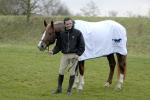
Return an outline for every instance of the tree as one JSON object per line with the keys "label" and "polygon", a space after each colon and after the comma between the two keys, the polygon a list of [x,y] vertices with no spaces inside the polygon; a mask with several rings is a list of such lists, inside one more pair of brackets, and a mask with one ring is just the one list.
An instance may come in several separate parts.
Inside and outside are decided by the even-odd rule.
{"label": "tree", "polygon": [[112,17],[116,17],[118,13],[119,12],[115,11],[111,10],[113,11],[109,11],[109,16]]}
{"label": "tree", "polygon": [[150,17],[150,10],[149,8],[147,15],[148,13],[148,17]]}
{"label": "tree", "polygon": [[128,11],[126,12],[128,17],[134,17],[136,16],[132,13],[134,12]]}
{"label": "tree", "polygon": [[47,16],[51,15],[52,13],[59,4],[59,0],[42,0],[41,3],[41,9],[40,9],[42,14],[46,15]]}
{"label": "tree", "polygon": [[35,9],[39,6],[37,4],[39,0],[0,0],[0,14],[5,15],[27,15],[27,21],[28,23],[31,15],[31,14],[34,10]]}
{"label": "tree", "polygon": [[35,9],[39,7],[38,2],[40,1],[38,0],[20,0],[22,1],[21,4],[22,2],[21,6],[23,10],[24,8],[25,13],[24,11],[24,15],[28,16],[27,17],[27,22],[31,21],[30,20],[31,14]]}
{"label": "tree", "polygon": [[22,9],[22,5],[20,4],[22,4],[22,0],[0,0],[0,14],[5,15],[20,15],[24,13],[25,11],[26,10]]}
{"label": "tree", "polygon": [[62,4],[60,0],[42,0],[41,2],[40,13],[42,13],[42,14],[47,16],[56,15],[70,15],[71,14],[66,5]]}
{"label": "tree", "polygon": [[86,4],[87,5],[79,10],[84,14],[82,15],[89,16],[95,16],[100,15],[100,11],[98,7],[94,1],[90,1],[90,2]]}
{"label": "tree", "polygon": [[60,6],[53,12],[52,11],[52,15],[60,15],[64,16],[71,15],[70,11],[68,10],[67,6],[60,4],[62,5],[58,5]]}

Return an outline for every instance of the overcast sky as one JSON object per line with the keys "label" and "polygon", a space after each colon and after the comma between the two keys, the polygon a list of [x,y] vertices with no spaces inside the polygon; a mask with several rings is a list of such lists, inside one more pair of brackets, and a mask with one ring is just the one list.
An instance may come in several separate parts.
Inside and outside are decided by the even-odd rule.
{"label": "overcast sky", "polygon": [[101,15],[108,16],[108,12],[114,10],[112,11],[116,11],[118,12],[118,16],[127,16],[127,12],[132,12],[132,14],[137,15],[139,15],[146,16],[148,12],[150,9],[150,0],[60,0],[63,2],[68,6],[70,10],[73,14],[80,13],[81,13],[80,10],[82,8],[86,6],[86,4],[90,2],[90,1],[94,1],[99,8],[101,13]]}

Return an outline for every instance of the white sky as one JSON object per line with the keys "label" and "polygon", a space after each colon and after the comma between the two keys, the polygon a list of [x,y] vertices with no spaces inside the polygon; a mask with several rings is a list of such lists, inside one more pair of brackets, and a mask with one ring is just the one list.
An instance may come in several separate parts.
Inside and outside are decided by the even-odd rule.
{"label": "white sky", "polygon": [[94,1],[99,8],[101,13],[101,15],[107,16],[109,11],[116,11],[118,12],[118,16],[127,16],[127,12],[132,12],[132,14],[137,15],[139,15],[146,16],[148,12],[150,9],[150,0],[60,0],[65,3],[73,14],[81,13],[80,10],[82,8],[86,6],[86,4],[90,2],[90,1]]}

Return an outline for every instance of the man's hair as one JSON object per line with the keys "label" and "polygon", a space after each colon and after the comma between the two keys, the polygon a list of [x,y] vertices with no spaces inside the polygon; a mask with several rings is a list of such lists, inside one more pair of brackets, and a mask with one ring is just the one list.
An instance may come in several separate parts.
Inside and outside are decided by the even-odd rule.
{"label": "man's hair", "polygon": [[75,23],[74,20],[71,19],[73,18],[67,17],[65,17],[64,19],[64,23],[65,25],[65,21],[71,20],[73,21],[71,22],[73,22],[73,27]]}
{"label": "man's hair", "polygon": [[64,23],[65,25],[65,21],[71,20],[74,21],[69,17],[65,17],[64,19]]}

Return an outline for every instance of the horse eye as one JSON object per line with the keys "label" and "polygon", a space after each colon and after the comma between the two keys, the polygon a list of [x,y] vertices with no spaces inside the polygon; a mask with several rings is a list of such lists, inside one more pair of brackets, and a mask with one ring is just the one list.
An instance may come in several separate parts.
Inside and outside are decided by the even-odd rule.
{"label": "horse eye", "polygon": [[51,33],[50,31],[49,35],[53,35],[54,33],[53,32]]}
{"label": "horse eye", "polygon": [[51,36],[51,33],[48,34]]}

